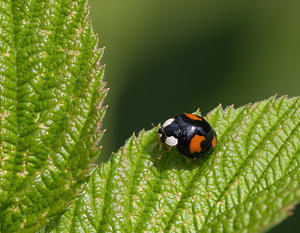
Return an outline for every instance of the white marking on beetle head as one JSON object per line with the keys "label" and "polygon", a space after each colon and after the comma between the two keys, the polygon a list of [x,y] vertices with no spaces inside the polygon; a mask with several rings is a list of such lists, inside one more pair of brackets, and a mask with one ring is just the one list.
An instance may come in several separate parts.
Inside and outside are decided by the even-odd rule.
{"label": "white marking on beetle head", "polygon": [[171,118],[167,120],[166,120],[162,126],[164,128],[168,126],[173,122],[175,121],[173,120],[175,119]]}
{"label": "white marking on beetle head", "polygon": [[178,143],[178,139],[172,136],[170,136],[166,138],[165,143],[170,146],[176,146]]}

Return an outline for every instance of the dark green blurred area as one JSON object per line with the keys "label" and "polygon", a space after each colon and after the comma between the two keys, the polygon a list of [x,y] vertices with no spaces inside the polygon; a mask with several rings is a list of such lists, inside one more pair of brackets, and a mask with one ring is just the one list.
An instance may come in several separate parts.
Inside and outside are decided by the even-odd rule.
{"label": "dark green blurred area", "polygon": [[[102,160],[107,160],[112,151],[116,152],[133,132],[138,133],[142,128],[151,129],[151,123],[157,124],[176,114],[186,112],[192,112],[199,108],[204,116],[220,103],[225,107],[234,103],[235,107],[267,98],[275,94],[293,96],[299,95],[300,77],[300,1],[189,1],[135,1],[131,0],[123,1],[94,0],[90,2],[94,30],[99,34],[101,47],[105,45],[106,49],[102,63],[107,65],[105,78],[111,90],[106,101],[109,107],[104,123],[107,131],[103,140]],[[300,217],[300,213],[296,213],[283,223],[275,228],[271,232],[298,232],[299,224],[296,219]]]}

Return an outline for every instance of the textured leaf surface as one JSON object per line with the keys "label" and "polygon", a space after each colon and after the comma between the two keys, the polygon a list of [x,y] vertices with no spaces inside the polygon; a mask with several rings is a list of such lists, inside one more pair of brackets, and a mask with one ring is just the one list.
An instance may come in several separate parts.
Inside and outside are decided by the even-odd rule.
{"label": "textured leaf surface", "polygon": [[218,134],[218,144],[214,151],[208,158],[197,161],[187,161],[174,149],[163,154],[162,159],[157,159],[165,149],[163,145],[161,150],[155,128],[147,132],[141,131],[138,137],[132,136],[118,153],[113,155],[110,161],[95,171],[83,195],[64,216],[47,228],[47,232],[186,232],[264,232],[287,217],[294,206],[300,199],[300,103],[299,98],[290,98],[283,97],[278,99],[273,98],[235,109],[232,106],[224,110],[219,106],[208,114],[207,118]]}
{"label": "textured leaf surface", "polygon": [[106,108],[101,106],[107,91],[105,84],[102,80],[104,68],[100,66],[100,61],[103,51],[98,49],[98,40],[92,29],[88,15],[88,8],[86,0],[56,0],[52,1],[40,0],[0,0],[0,142],[0,231],[5,232],[14,232],[18,231],[31,232],[44,226],[52,219],[58,216],[79,196],[88,180],[92,162],[99,153],[98,143],[103,133],[100,129],[100,123]]}

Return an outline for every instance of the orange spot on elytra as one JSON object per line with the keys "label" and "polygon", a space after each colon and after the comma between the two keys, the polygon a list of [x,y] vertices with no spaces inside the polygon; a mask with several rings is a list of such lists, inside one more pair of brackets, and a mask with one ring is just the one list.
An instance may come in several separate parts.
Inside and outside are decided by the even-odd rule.
{"label": "orange spot on elytra", "polygon": [[217,140],[215,136],[212,141],[212,147],[215,148],[217,143]]}
{"label": "orange spot on elytra", "polygon": [[195,153],[196,152],[200,153],[202,149],[201,144],[201,142],[205,140],[205,137],[204,136],[196,135],[191,139],[191,140],[189,148],[191,153]]}
{"label": "orange spot on elytra", "polygon": [[195,120],[202,121],[202,117],[201,119],[200,117],[193,114],[189,114],[185,113],[185,115],[191,119]]}

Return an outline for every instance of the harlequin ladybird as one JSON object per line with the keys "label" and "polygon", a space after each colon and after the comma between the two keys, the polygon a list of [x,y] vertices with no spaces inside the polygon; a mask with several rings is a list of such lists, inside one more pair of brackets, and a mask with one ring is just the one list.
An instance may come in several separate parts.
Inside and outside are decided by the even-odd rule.
{"label": "harlequin ladybird", "polygon": [[217,142],[217,137],[215,132],[207,121],[203,118],[193,114],[181,114],[167,120],[163,123],[162,127],[157,130],[160,136],[160,140],[166,144],[171,147],[176,147],[179,152],[185,156],[190,158],[197,159],[202,158],[211,153],[216,146]]}

